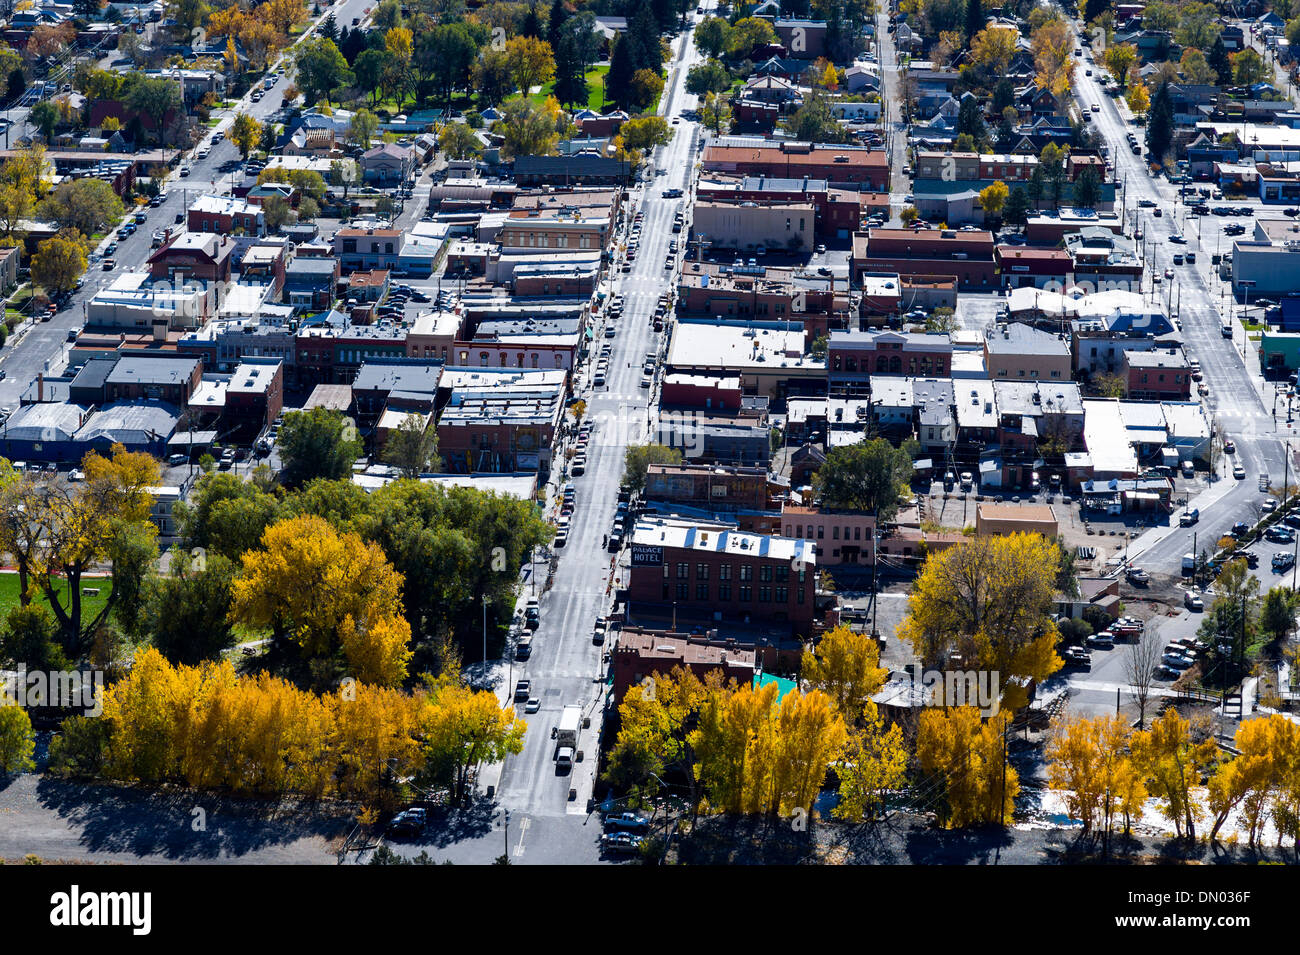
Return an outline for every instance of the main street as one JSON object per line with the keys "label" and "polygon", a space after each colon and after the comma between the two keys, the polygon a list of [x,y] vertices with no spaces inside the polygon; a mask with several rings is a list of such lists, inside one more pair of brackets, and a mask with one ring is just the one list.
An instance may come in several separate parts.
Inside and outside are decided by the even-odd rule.
{"label": "main street", "polygon": [[[1174,185],[1148,174],[1145,153],[1145,128],[1128,122],[1117,101],[1105,94],[1101,85],[1102,68],[1085,60],[1077,67],[1073,89],[1081,110],[1090,111],[1094,102],[1102,107],[1092,115],[1092,125],[1109,149],[1123,190],[1117,200],[1133,215],[1144,198],[1164,212],[1163,216],[1141,215],[1148,261],[1144,289],[1151,290],[1150,277],[1174,270],[1174,292],[1168,293],[1158,286],[1151,308],[1163,308],[1167,297],[1173,299],[1189,357],[1199,360],[1209,392],[1205,409],[1219,435],[1233,438],[1237,454],[1217,459],[1221,473],[1201,496],[1188,502],[1200,510],[1200,524],[1187,528],[1173,526],[1153,529],[1130,545],[1130,557],[1152,571],[1177,574],[1183,554],[1191,550],[1195,534],[1198,548],[1214,549],[1214,543],[1235,521],[1255,522],[1265,494],[1257,488],[1258,475],[1268,473],[1274,486],[1282,486],[1285,422],[1280,429],[1256,384],[1257,363],[1247,363],[1241,351],[1252,345],[1236,325],[1232,340],[1222,337],[1222,324],[1232,316],[1219,311],[1224,298],[1211,275],[1212,266],[1202,227],[1217,229],[1220,225],[1187,214]],[[1173,254],[1188,249],[1199,252],[1195,265],[1173,266]],[[1131,128],[1143,145],[1143,156],[1134,155],[1127,147],[1126,134]],[[1232,463],[1240,463],[1248,473],[1245,481],[1231,478]],[[1186,230],[1187,246],[1175,244],[1169,239],[1179,227]]]}
{"label": "main street", "polygon": [[[609,577],[620,570],[603,543],[613,521],[627,445],[644,442],[653,413],[654,390],[639,385],[647,353],[662,354],[662,334],[653,332],[652,317],[660,293],[673,287],[676,273],[665,270],[674,212],[687,206],[694,178],[695,149],[703,130],[681,116],[696,109],[697,98],[685,90],[686,72],[700,60],[688,29],[673,41],[674,54],[659,113],[677,124],[671,142],[650,155],[644,180],[626,197],[625,222],[642,212],[641,235],[631,272],[621,273],[617,258],[612,267],[609,292],[624,295],[624,310],[613,339],[606,339],[598,316],[589,365],[578,376],[587,406],[585,420],[592,428],[585,474],[560,478],[574,482],[576,500],[566,547],[557,549],[558,563],[552,586],[540,597],[541,625],[534,635],[530,659],[503,670],[507,679],[530,678],[542,708],[524,717],[529,725],[523,752],[486,771],[485,778],[497,778],[496,799],[512,814],[511,825],[517,829],[526,819],[539,826],[546,817],[569,816],[573,845],[554,844],[545,854],[547,862],[587,860],[598,833],[588,826],[587,800],[591,797],[606,694],[604,650],[592,642],[595,620],[611,609],[615,587]],[[592,723],[581,734],[579,747],[586,757],[568,773],[558,771],[550,732],[565,705],[579,704]],[[591,387],[591,373],[603,342],[612,344],[606,385]],[[687,198],[665,199],[661,193],[674,187],[684,190]],[[529,862],[527,849],[512,855],[512,862]],[[557,467],[563,467],[563,453],[556,455]],[[616,244],[622,249],[628,227]]]}

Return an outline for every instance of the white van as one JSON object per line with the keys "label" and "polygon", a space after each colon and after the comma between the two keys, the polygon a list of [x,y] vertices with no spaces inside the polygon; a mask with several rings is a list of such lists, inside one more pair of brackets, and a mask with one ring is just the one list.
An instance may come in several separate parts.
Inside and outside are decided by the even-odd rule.
{"label": "white van", "polygon": [[571,771],[573,763],[574,751],[572,747],[564,746],[559,748],[556,759],[557,767],[561,770],[566,772]]}

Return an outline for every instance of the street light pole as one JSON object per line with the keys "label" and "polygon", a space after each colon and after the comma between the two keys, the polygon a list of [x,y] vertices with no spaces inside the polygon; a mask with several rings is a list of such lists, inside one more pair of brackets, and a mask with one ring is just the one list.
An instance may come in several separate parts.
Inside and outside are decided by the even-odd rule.
{"label": "street light pole", "polygon": [[483,662],[484,672],[486,675],[487,651],[487,630],[486,613],[489,601],[488,597],[485,593],[482,597],[482,615],[483,637]]}

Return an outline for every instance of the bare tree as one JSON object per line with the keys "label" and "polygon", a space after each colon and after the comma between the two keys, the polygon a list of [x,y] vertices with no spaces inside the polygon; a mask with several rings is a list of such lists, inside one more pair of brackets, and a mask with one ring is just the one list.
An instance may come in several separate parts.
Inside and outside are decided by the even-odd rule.
{"label": "bare tree", "polygon": [[1135,700],[1139,707],[1139,729],[1143,729],[1145,718],[1145,711],[1162,653],[1159,625],[1153,621],[1147,624],[1142,633],[1130,647],[1125,660],[1125,673]]}

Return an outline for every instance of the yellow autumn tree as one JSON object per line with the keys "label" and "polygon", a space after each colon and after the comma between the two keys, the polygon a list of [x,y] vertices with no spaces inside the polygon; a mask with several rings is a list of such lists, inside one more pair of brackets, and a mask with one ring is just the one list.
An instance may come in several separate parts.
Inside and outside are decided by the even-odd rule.
{"label": "yellow autumn tree", "polygon": [[522,752],[526,723],[517,718],[513,706],[502,707],[491,691],[475,691],[459,684],[445,683],[431,693],[420,717],[426,762],[439,780],[450,787],[454,799],[462,803],[468,798],[471,771],[481,763],[499,761],[507,755]]}
{"label": "yellow autumn tree", "polygon": [[971,56],[974,64],[987,69],[993,76],[1000,77],[1005,75],[1016,50],[1018,35],[1017,30],[1001,27],[990,27],[982,30],[973,37],[971,44]]}
{"label": "yellow autumn tree", "polygon": [[1256,846],[1269,815],[1274,794],[1285,789],[1288,774],[1299,770],[1290,763],[1297,754],[1298,727],[1279,713],[1266,718],[1249,720],[1240,724],[1234,739],[1234,747],[1240,752],[1231,759],[1219,764],[1208,785],[1208,807],[1214,818],[1209,839],[1214,840],[1232,812],[1238,810],[1247,830],[1249,846]]}
{"label": "yellow autumn tree", "polygon": [[756,690],[750,683],[736,688],[711,688],[699,712],[698,724],[688,739],[696,755],[696,774],[714,808],[729,813],[783,815],[802,812],[805,819],[825,778],[828,766],[840,757],[847,742],[847,728],[827,695],[815,689],[805,694],[793,689],[777,704],[777,684],[771,683]]}
{"label": "yellow autumn tree", "polygon": [[978,198],[981,208],[987,215],[995,218],[1000,216],[1009,195],[1009,189],[1005,183],[1000,181],[995,181],[980,191]]}
{"label": "yellow autumn tree", "polygon": [[921,712],[916,745],[916,758],[930,790],[941,794],[936,810],[940,823],[949,829],[989,823],[1004,825],[1010,821],[1019,787],[1018,775],[1013,767],[1005,764],[1003,733],[1010,715],[1005,712],[983,722],[975,707],[964,706],[945,710],[928,708]]}
{"label": "yellow autumn tree", "polygon": [[839,780],[839,799],[831,813],[835,818],[853,822],[874,819],[878,810],[883,808],[885,793],[900,788],[905,784],[908,761],[908,753],[901,729],[894,722],[887,730],[875,704],[868,702],[861,716],[858,728],[851,733],[842,757],[835,767]]}
{"label": "yellow autumn tree", "polygon": [[808,687],[823,691],[830,697],[835,708],[847,721],[855,721],[862,715],[872,696],[880,690],[888,676],[888,671],[879,666],[879,647],[869,635],[855,632],[847,625],[840,625],[823,635],[813,650],[804,650],[801,663],[801,678]]}
{"label": "yellow autumn tree", "polygon": [[1042,681],[1063,666],[1054,651],[1057,633],[1052,617],[1059,560],[1059,547],[1039,534],[1020,534],[972,536],[951,547],[930,554],[916,579],[899,632],[928,667],[947,669],[950,653],[960,655],[963,669],[997,673],[1001,688],[1001,705],[1015,710],[1026,704],[1026,679]]}
{"label": "yellow autumn tree", "polygon": [[1111,45],[1106,48],[1103,60],[1108,70],[1116,82],[1122,88],[1128,84],[1130,73],[1138,59],[1138,51],[1134,45],[1125,43]]}
{"label": "yellow autumn tree", "polygon": [[1129,725],[1120,717],[1112,715],[1088,719],[1074,719],[1057,722],[1052,728],[1052,736],[1047,749],[1049,786],[1064,791],[1069,813],[1083,822],[1085,833],[1100,829],[1109,837],[1116,814],[1124,814],[1126,831],[1132,820],[1140,817],[1146,790],[1128,752]]}
{"label": "yellow autumn tree", "polygon": [[1039,88],[1046,89],[1059,99],[1063,99],[1069,94],[1075,65],[1073,54],[1073,39],[1069,27],[1061,17],[1054,16],[1042,23],[1032,36],[1031,45],[1037,72],[1036,82]]}
{"label": "yellow autumn tree", "polygon": [[407,656],[394,645],[403,631],[400,626],[384,622],[400,615],[402,577],[389,563],[380,548],[352,533],[339,533],[326,520],[309,514],[276,523],[263,532],[261,549],[243,554],[241,575],[235,582],[230,619],[253,629],[270,629],[275,637],[293,640],[306,658],[326,663],[343,649],[353,676],[360,678],[352,662],[370,676],[385,675],[385,684],[395,684],[405,677]]}
{"label": "yellow autumn tree", "polygon": [[1134,732],[1129,740],[1134,762],[1144,777],[1151,795],[1156,797],[1161,814],[1173,823],[1178,837],[1195,840],[1195,823],[1204,816],[1204,810],[1192,792],[1203,770],[1213,764],[1218,750],[1212,739],[1196,743],[1192,738],[1189,721],[1180,716],[1176,709],[1171,708],[1162,717],[1152,722],[1150,730]]}
{"label": "yellow autumn tree", "polygon": [[1150,108],[1150,95],[1146,86],[1140,82],[1132,85],[1128,92],[1126,99],[1131,111],[1138,115],[1145,114]]}

